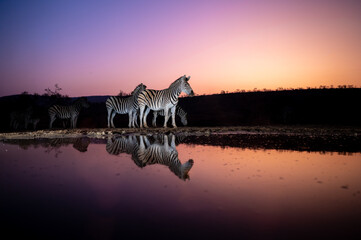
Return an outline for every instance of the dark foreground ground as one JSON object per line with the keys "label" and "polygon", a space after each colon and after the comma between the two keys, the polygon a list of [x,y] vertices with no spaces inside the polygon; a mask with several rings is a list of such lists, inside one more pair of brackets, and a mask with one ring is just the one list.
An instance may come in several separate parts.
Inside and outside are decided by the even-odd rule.
{"label": "dark foreground ground", "polygon": [[87,137],[96,141],[110,137],[114,137],[133,134],[140,135],[173,134],[177,136],[182,136],[181,143],[192,144],[197,144],[227,147],[256,148],[254,149],[277,149],[307,151],[329,151],[349,153],[356,152],[361,152],[361,128],[345,127],[296,126],[248,126],[240,127],[192,127],[166,128],[132,129],[124,128],[108,129],[110,128],[92,129],[86,128],[54,130],[44,130],[21,132],[0,133],[0,140],[10,142],[39,140],[43,139]]}

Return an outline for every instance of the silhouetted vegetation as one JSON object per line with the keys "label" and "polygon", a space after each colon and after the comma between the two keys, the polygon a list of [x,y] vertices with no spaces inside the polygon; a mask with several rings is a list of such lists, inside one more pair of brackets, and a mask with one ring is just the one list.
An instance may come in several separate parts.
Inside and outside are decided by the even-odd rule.
{"label": "silhouetted vegetation", "polygon": [[[282,124],[287,125],[318,125],[361,126],[361,114],[359,110],[359,104],[361,96],[361,88],[354,88],[350,86],[344,85],[336,88],[324,87],[316,89],[300,89],[269,91],[264,90],[251,92],[242,91],[230,93],[207,95],[179,98],[179,104],[188,114],[188,126],[223,126],[268,125]],[[62,95],[55,89],[51,94],[41,95],[35,94],[31,95],[25,92],[19,95],[9,96],[0,98],[0,106],[2,110],[1,131],[9,131],[9,114],[14,110],[23,110],[32,105],[34,117],[41,118],[37,128],[48,128],[49,120],[47,109],[54,104],[69,105],[74,99]],[[78,120],[78,127],[97,128],[105,128],[107,124],[107,114],[105,104],[106,96],[88,97],[91,103],[89,108],[82,110]],[[114,120],[115,125],[121,127],[127,127],[128,121],[128,115],[117,115]],[[158,117],[157,122],[160,127],[164,121],[164,117]],[[63,128],[60,121],[53,126],[57,128]],[[148,116],[148,123],[151,123],[152,112]],[[177,118],[177,126],[183,126]]]}

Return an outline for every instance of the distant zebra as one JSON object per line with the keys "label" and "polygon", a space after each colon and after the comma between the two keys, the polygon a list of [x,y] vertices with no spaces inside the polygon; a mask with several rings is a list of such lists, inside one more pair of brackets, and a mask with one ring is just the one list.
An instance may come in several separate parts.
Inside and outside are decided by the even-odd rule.
{"label": "distant zebra", "polygon": [[80,111],[82,107],[87,108],[89,107],[89,103],[85,97],[81,97],[74,101],[73,105],[68,106],[54,105],[49,108],[48,111],[50,119],[49,127],[51,130],[52,126],[52,125],[56,118],[65,119],[70,119],[70,122],[71,128],[75,128]]}
{"label": "distant zebra", "polygon": [[14,111],[10,113],[10,127],[16,130],[18,129],[20,125],[23,125],[26,130],[29,124],[31,124],[33,125],[33,129],[35,130],[37,125],[40,120],[39,118],[34,118],[32,117],[33,113],[33,109],[30,105],[25,111]]}
{"label": "distant zebra", "polygon": [[[178,115],[181,119],[182,124],[185,126],[188,124],[187,119],[187,114],[182,108],[177,105],[176,108],[176,115]],[[165,110],[161,110],[159,111],[153,111],[153,118],[152,123],[153,127],[156,127],[156,123],[157,115],[165,116],[164,111]]]}
{"label": "distant zebra", "polygon": [[194,162],[191,158],[183,164],[180,161],[178,157],[178,153],[175,146],[175,136],[171,134],[171,143],[169,146],[168,136],[164,134],[164,139],[163,144],[158,143],[150,144],[148,138],[145,136],[140,136],[140,140],[139,149],[137,156],[138,156],[139,160],[144,166],[148,165],[157,164],[161,164],[169,167],[172,172],[181,179],[184,180],[189,179],[189,172],[193,166]]}
{"label": "distant zebra", "polygon": [[[165,114],[164,128],[166,128],[169,117],[169,111],[171,112],[172,118],[172,124],[175,129],[176,127],[175,118],[175,114],[176,106],[178,102],[178,98],[181,92],[184,92],[189,95],[195,95],[191,87],[188,82],[190,78],[184,75],[173,82],[167,89],[159,90],[155,90],[147,89],[141,92],[138,97],[138,101],[140,113],[140,127],[148,127],[146,120],[148,114],[150,110],[156,111],[160,110],[164,110]],[[144,107],[148,107],[146,111]]]}
{"label": "distant zebra", "polygon": [[36,130],[37,126],[38,122],[39,124],[40,119],[38,118],[31,118],[28,120],[28,124],[32,124],[33,126],[33,130]]}
{"label": "distant zebra", "polygon": [[129,119],[128,128],[135,127],[138,105],[138,100],[137,100],[139,93],[146,89],[145,85],[141,83],[135,88],[131,94],[131,96],[123,97],[118,97],[114,96],[110,97],[106,100],[106,106],[108,114],[108,128],[113,127],[111,128],[115,128],[113,121],[114,118],[117,112],[119,114],[124,114],[128,113],[129,117]]}

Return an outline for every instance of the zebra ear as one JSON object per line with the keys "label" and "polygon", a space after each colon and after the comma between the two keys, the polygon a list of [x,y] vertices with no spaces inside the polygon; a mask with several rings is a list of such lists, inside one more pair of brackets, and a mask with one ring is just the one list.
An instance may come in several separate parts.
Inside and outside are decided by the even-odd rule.
{"label": "zebra ear", "polygon": [[188,82],[190,80],[191,76],[188,76],[187,80],[186,81]]}

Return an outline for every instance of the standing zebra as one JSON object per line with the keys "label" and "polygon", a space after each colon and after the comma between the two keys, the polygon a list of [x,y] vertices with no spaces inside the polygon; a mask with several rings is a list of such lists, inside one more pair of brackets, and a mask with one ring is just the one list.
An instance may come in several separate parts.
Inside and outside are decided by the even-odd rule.
{"label": "standing zebra", "polygon": [[[176,108],[176,115],[178,115],[181,119],[182,124],[185,126],[188,124],[187,119],[187,114],[182,108],[177,105]],[[153,118],[152,123],[153,127],[156,127],[156,121],[158,114],[165,117],[164,110],[159,110],[161,111],[153,111]]]}
{"label": "standing zebra", "polygon": [[86,97],[82,97],[78,99],[71,105],[69,106],[54,105],[50,107],[48,111],[50,119],[49,129],[50,128],[51,130],[52,126],[52,125],[56,118],[65,119],[70,119],[71,127],[71,128],[75,128],[80,111],[82,107],[88,108],[89,106],[89,102],[88,104]]}
{"label": "standing zebra", "polygon": [[112,127],[115,128],[113,121],[114,118],[117,112],[119,114],[124,114],[128,113],[129,117],[129,121],[128,128],[135,127],[136,118],[138,106],[138,100],[137,100],[139,93],[145,90],[146,86],[145,85],[141,83],[135,88],[131,94],[131,96],[123,97],[117,97],[113,96],[108,98],[106,101],[106,106],[108,114],[108,128]]}
{"label": "standing zebra", "polygon": [[30,106],[25,109],[26,110],[20,111],[14,111],[10,113],[10,127],[16,130],[17,130],[20,125],[23,125],[25,130],[26,128],[27,130],[28,124],[33,124],[35,130],[36,124],[39,122],[37,121],[35,125],[34,123],[35,119],[33,119],[33,108],[34,107]]}
{"label": "standing zebra", "polygon": [[[181,92],[184,92],[190,96],[194,95],[193,91],[191,87],[188,82],[190,78],[184,75],[173,82],[167,89],[159,90],[155,90],[147,89],[141,92],[138,97],[138,101],[140,112],[140,127],[148,127],[147,125],[146,118],[150,110],[156,111],[160,110],[164,110],[165,115],[164,128],[166,128],[169,117],[169,111],[171,112],[172,118],[172,124],[175,129],[176,127],[175,118],[175,114],[176,106],[178,102],[178,98]],[[144,113],[144,111],[146,106],[148,107]]]}

